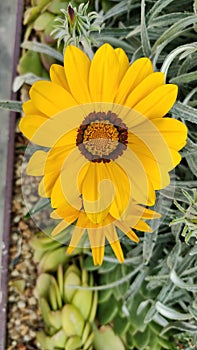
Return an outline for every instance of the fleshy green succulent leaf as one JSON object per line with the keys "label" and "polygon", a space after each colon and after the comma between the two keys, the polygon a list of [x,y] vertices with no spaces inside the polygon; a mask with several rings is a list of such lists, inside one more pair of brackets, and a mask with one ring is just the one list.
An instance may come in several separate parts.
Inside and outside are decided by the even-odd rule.
{"label": "fleshy green succulent leaf", "polygon": [[43,13],[37,17],[37,19],[35,20],[33,28],[37,31],[44,31],[47,27],[51,21],[52,20],[54,20],[54,16],[50,13],[49,12],[45,12]]}
{"label": "fleshy green succulent leaf", "polygon": [[74,336],[70,337],[67,341],[65,346],[65,350],[77,350],[81,348],[82,344],[82,342],[79,336]]}
{"label": "fleshy green succulent leaf", "polygon": [[80,312],[85,320],[88,320],[90,312],[92,307],[92,303],[93,293],[91,290],[77,290],[74,295],[72,299],[72,305],[73,305],[80,310]]}
{"label": "fleshy green succulent leaf", "polygon": [[36,336],[37,340],[40,345],[41,349],[54,350],[54,346],[52,342],[50,337],[49,337],[43,332],[37,332]]}
{"label": "fleshy green succulent leaf", "polygon": [[53,326],[56,330],[60,330],[62,326],[62,312],[59,310],[55,311],[51,311],[49,314],[49,318],[52,328]]}
{"label": "fleshy green succulent leaf", "polygon": [[45,298],[41,297],[39,300],[39,303],[41,312],[44,322],[47,326],[51,327],[51,323],[49,315],[51,311],[48,303]]}
{"label": "fleshy green succulent leaf", "polygon": [[46,273],[42,273],[42,274],[38,276],[35,289],[34,290],[35,296],[38,298],[42,297],[48,299],[49,289],[51,284],[51,280],[52,276],[51,275]]}
{"label": "fleshy green succulent leaf", "polygon": [[77,291],[76,288],[72,288],[72,286],[76,286],[76,287],[81,285],[80,271],[79,270],[76,266],[72,265],[67,269],[67,270],[65,274],[64,281],[64,301],[67,302],[71,302],[73,297]]}
{"label": "fleshy green succulent leaf", "polygon": [[36,75],[37,76],[42,76],[42,65],[40,59],[39,53],[36,52],[26,51],[20,59],[19,62],[17,69],[20,75],[21,74],[31,73],[30,72]]}
{"label": "fleshy green succulent leaf", "polygon": [[121,340],[118,336],[114,334],[113,330],[108,326],[103,326],[105,327],[101,327],[100,330],[94,330],[94,349],[97,350],[107,350],[111,349],[122,350],[126,350]]}
{"label": "fleshy green succulent leaf", "polygon": [[62,312],[62,322],[63,330],[65,331],[66,335],[70,337],[73,336],[78,335],[76,336],[82,337],[82,333],[84,328],[84,324],[85,324],[84,320],[79,310],[74,306],[70,304],[67,304],[63,307]]}
{"label": "fleshy green succulent leaf", "polygon": [[40,273],[41,272],[56,271],[58,267],[59,264],[65,264],[68,259],[68,257],[66,254],[66,248],[63,246],[60,247],[55,249],[51,251],[47,251],[43,256],[40,262],[38,268]]}
{"label": "fleshy green succulent leaf", "polygon": [[26,25],[35,20],[39,14],[39,10],[40,11],[38,7],[36,5],[35,7],[31,7],[26,10],[24,14],[24,17],[23,24]]}
{"label": "fleshy green succulent leaf", "polygon": [[59,10],[64,9],[68,8],[67,7],[67,5],[66,1],[60,0],[52,0],[49,5],[48,7],[48,11],[57,15],[61,13],[61,11]]}
{"label": "fleshy green succulent leaf", "polygon": [[[67,338],[65,332],[61,329],[51,337],[51,340],[55,347],[56,348],[60,349],[63,348],[64,350],[66,342]],[[45,349],[44,347],[43,349]]]}

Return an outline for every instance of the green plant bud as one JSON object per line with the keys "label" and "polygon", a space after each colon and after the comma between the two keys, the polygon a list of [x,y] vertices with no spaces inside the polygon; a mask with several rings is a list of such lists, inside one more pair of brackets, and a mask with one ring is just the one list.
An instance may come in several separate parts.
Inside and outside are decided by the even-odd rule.
{"label": "green plant bud", "polygon": [[39,264],[38,268],[39,272],[54,271],[56,271],[58,267],[59,264],[64,264],[68,259],[65,252],[65,246],[58,248],[51,251],[47,251],[44,255]]}
{"label": "green plant bud", "polygon": [[64,306],[62,310],[62,326],[67,336],[74,336],[76,335],[80,337],[81,338],[85,323],[83,318],[81,314],[78,309],[74,306],[70,304],[68,304]]}
{"label": "green plant bud", "polygon": [[68,286],[77,286],[81,285],[80,272],[76,266],[72,265],[67,269],[67,270],[65,274],[64,281],[64,301],[67,302],[71,302],[77,290]]}
{"label": "green plant bud", "polygon": [[66,343],[65,348],[65,350],[77,350],[81,348],[82,344],[82,342],[79,336],[72,336],[74,337],[70,337]]}
{"label": "green plant bud", "polygon": [[85,320],[88,320],[89,315],[91,310],[92,304],[92,299],[93,295],[92,291],[88,290],[77,290],[72,299],[72,304],[77,308],[79,309],[81,314]]}
{"label": "green plant bud", "polygon": [[108,326],[104,326],[99,329],[101,330],[95,330],[94,333],[94,346],[95,350],[107,350],[111,349],[120,350],[126,350],[121,340],[118,336],[114,334],[113,330]]}

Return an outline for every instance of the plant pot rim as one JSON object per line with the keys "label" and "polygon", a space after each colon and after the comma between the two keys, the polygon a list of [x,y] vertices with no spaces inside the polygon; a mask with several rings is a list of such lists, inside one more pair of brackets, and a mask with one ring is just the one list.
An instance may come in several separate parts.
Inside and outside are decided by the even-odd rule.
{"label": "plant pot rim", "polygon": [[[10,112],[9,119],[9,126],[8,145],[6,173],[6,182],[4,198],[4,207],[3,224],[2,251],[2,256],[0,264],[1,268],[1,289],[0,312],[0,350],[5,350],[6,342],[6,334],[7,312],[7,294],[8,272],[9,245],[9,241],[11,218],[11,213],[12,191],[13,174],[14,156],[15,137],[16,113],[14,112]],[[13,54],[12,73],[12,82],[16,74],[16,70],[20,54],[20,48],[22,28],[22,23],[24,4],[23,0],[18,0],[17,5],[16,23],[15,36],[15,41]],[[11,92],[11,100],[17,100],[17,93]]]}

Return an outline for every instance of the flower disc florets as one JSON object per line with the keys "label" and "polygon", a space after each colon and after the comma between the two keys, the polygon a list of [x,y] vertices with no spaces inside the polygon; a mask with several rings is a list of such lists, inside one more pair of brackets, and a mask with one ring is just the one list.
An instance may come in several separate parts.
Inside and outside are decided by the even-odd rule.
{"label": "flower disc florets", "polygon": [[128,130],[126,125],[115,113],[109,112],[93,112],[88,115],[84,120],[80,126],[77,135],[76,144],[81,152],[89,161],[96,162],[102,162],[106,163],[119,157],[127,147],[128,140]]}

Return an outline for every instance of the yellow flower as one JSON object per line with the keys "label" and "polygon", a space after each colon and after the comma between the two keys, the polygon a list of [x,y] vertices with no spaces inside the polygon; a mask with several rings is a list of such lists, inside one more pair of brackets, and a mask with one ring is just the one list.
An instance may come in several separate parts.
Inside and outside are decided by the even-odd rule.
{"label": "yellow flower", "polygon": [[151,228],[142,220],[156,218],[160,215],[144,207],[155,205],[155,191],[163,188],[170,183],[169,172],[180,162],[181,157],[178,151],[186,144],[187,130],[184,124],[175,119],[164,117],[176,100],[177,88],[174,84],[165,84],[163,72],[153,72],[151,61],[147,58],[141,58],[130,64],[123,49],[114,49],[107,43],[99,48],[91,61],[81,50],[73,46],[67,46],[64,58],[64,66],[52,65],[50,72],[51,81],[37,81],[30,90],[30,100],[23,104],[25,116],[20,121],[20,129],[32,142],[50,149],[35,152],[29,162],[27,170],[29,174],[43,177],[39,187],[39,194],[44,197],[49,197],[54,211],[51,217],[62,220],[52,232],[54,236],[73,223],[73,233],[67,252],[71,252],[78,244],[83,235],[87,230],[95,264],[102,264],[106,237],[118,259],[123,262],[123,255],[117,231],[122,232],[137,243],[138,239],[132,228],[143,231],[151,231]]}

